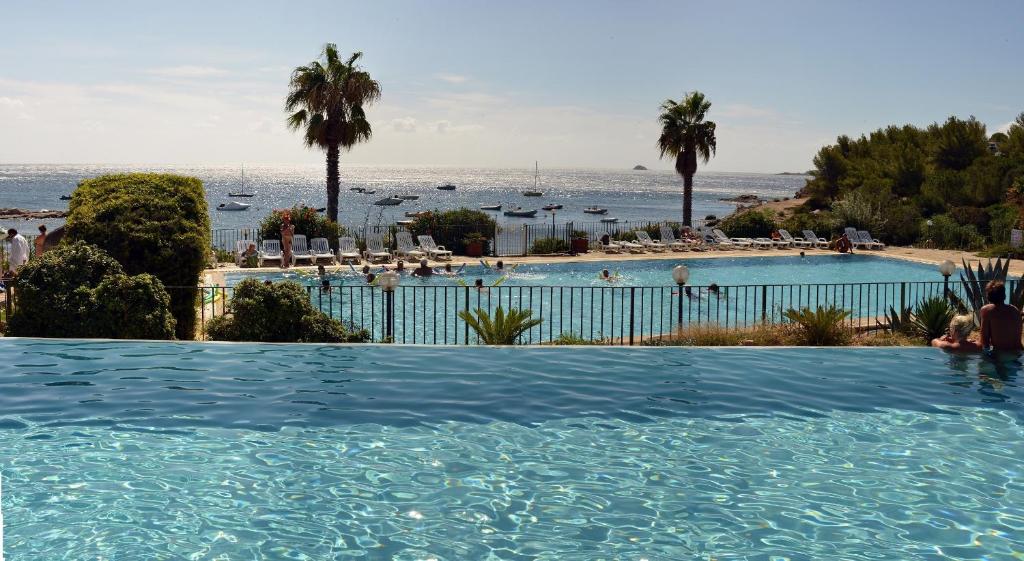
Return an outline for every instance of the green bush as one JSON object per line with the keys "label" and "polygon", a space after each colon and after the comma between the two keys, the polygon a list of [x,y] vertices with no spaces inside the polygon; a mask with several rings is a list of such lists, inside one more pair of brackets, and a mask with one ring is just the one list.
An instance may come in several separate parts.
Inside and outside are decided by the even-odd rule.
{"label": "green bush", "polygon": [[464,240],[471,234],[478,234],[489,240],[493,237],[497,223],[487,214],[483,212],[466,208],[460,208],[454,210],[440,211],[436,210],[417,217],[408,227],[409,232],[414,236],[425,235],[431,235],[436,243],[457,254],[465,254]]}
{"label": "green bush", "polygon": [[808,212],[797,212],[783,221],[782,227],[791,233],[791,235],[802,237],[802,230],[812,230],[819,237],[827,239],[831,239],[832,235],[836,233],[838,224],[829,212],[820,212],[816,213]]}
{"label": "green bush", "polygon": [[281,239],[281,229],[283,225],[284,211],[290,214],[291,222],[295,227],[295,234],[305,235],[309,239],[322,237],[327,239],[332,249],[337,249],[337,239],[346,234],[345,229],[338,224],[331,221],[325,216],[318,213],[312,208],[304,206],[296,206],[286,211],[274,210],[261,221],[259,232],[260,239]]}
{"label": "green bush", "polygon": [[1008,244],[1010,239],[1011,230],[1017,226],[1020,215],[1018,210],[1012,206],[1007,204],[1001,204],[988,207],[987,211],[989,218],[989,229],[991,241],[995,245]]}
{"label": "green bush", "polygon": [[560,238],[543,238],[535,240],[530,249],[530,254],[550,254],[567,253],[570,249],[570,244],[566,241]]}
{"label": "green bush", "polygon": [[473,314],[466,310],[459,311],[458,315],[477,335],[481,344],[490,345],[515,345],[522,335],[543,322],[541,318],[532,318],[532,311],[528,309],[510,309],[507,314],[500,305],[492,316],[485,310],[479,307]]}
{"label": "green bush", "polygon": [[784,316],[786,320],[797,326],[797,337],[801,344],[813,346],[839,346],[848,344],[852,334],[844,323],[851,315],[850,311],[833,306],[823,307],[818,306],[815,310],[807,307],[799,309],[790,309],[785,312]]}
{"label": "green bush", "polygon": [[951,249],[974,250],[984,246],[984,238],[973,225],[963,226],[947,215],[936,215],[929,220],[920,222],[921,239],[931,240],[935,247],[942,249]]}
{"label": "green bush", "polygon": [[955,314],[955,311],[946,298],[941,296],[935,296],[918,303],[914,310],[912,325],[913,333],[928,342],[948,332],[949,325]]}
{"label": "green bush", "polygon": [[149,273],[129,277],[117,261],[97,247],[79,241],[59,246],[32,260],[21,269],[16,282],[17,304],[10,320],[8,334],[14,336],[37,337],[142,339],[173,339],[175,322],[170,312],[170,299],[161,282]]}
{"label": "green bush", "polygon": [[578,334],[569,332],[564,332],[550,342],[551,345],[559,345],[586,346],[605,345],[611,343],[606,339],[599,339],[595,340],[586,338]]}
{"label": "green bush", "polygon": [[231,313],[209,321],[206,326],[206,334],[211,340],[237,341],[331,343],[364,342],[369,340],[369,333],[365,330],[350,331],[340,322],[315,309],[306,290],[297,283],[289,281],[267,285],[256,279],[246,279],[235,286],[230,304]]}
{"label": "green bush", "polygon": [[[138,174],[107,175],[81,181],[71,200],[65,238],[70,241],[83,241],[97,246],[119,262],[129,276],[148,272],[156,277],[167,287],[191,287],[196,285],[207,262],[210,249],[210,224],[202,183],[198,179],[167,174]],[[195,336],[197,292],[186,290],[171,290],[171,313],[176,318],[176,334],[179,339],[191,339]]]}
{"label": "green bush", "polygon": [[769,237],[777,227],[774,216],[770,211],[754,209],[731,215],[722,220],[719,227],[730,237],[747,237],[751,238],[762,237]]}

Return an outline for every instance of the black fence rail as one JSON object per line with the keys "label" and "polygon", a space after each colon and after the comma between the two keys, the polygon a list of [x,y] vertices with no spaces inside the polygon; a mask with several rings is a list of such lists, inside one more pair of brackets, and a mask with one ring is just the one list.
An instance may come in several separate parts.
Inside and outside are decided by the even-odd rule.
{"label": "black fence rail", "polygon": [[[501,286],[482,289],[458,286],[400,286],[390,293],[370,285],[307,286],[310,301],[316,308],[353,329],[367,329],[373,341],[421,344],[476,344],[480,340],[461,317],[459,312],[483,310],[493,315],[498,307],[528,309],[543,322],[522,335],[521,344],[543,344],[565,337],[614,345],[632,345],[670,335],[682,326],[711,325],[727,329],[743,329],[759,324],[784,324],[786,310],[834,306],[849,311],[848,328],[878,328],[891,308],[898,311],[949,291],[963,299],[963,286],[955,282],[887,282],[838,284],[698,286]],[[232,287],[200,287],[202,322],[231,311]]]}

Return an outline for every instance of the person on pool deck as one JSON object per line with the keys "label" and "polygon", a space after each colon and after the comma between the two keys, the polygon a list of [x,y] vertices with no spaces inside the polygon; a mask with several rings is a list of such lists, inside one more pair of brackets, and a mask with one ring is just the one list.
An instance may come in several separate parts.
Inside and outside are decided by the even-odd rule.
{"label": "person on pool deck", "polygon": [[281,229],[281,239],[282,251],[281,268],[287,269],[291,266],[292,250],[292,244],[295,232],[295,227],[291,222],[290,213],[285,212],[282,217],[283,221]]}
{"label": "person on pool deck", "polygon": [[972,314],[957,315],[951,320],[949,325],[948,334],[931,341],[931,346],[944,350],[952,352],[979,352],[983,349],[979,344],[968,339],[970,334],[974,328],[974,318]]}
{"label": "person on pool deck", "polygon": [[981,346],[985,349],[991,349],[995,351],[1022,351],[1021,337],[1022,333],[1021,318],[1021,311],[1014,306],[1005,303],[1005,284],[1000,281],[991,281],[986,284],[985,293],[989,304],[982,307],[980,312],[981,324]]}
{"label": "person on pool deck", "polygon": [[426,277],[430,276],[434,274],[434,272],[432,268],[428,266],[428,261],[425,259],[421,259],[419,267],[413,270],[412,273],[413,276]]}
{"label": "person on pool deck", "polygon": [[836,248],[837,252],[842,253],[853,253],[853,246],[847,235],[843,233],[836,242]]}
{"label": "person on pool deck", "polygon": [[47,235],[47,227],[44,225],[39,225],[38,228],[39,233],[34,241],[35,251],[35,257],[39,257],[43,254],[45,250],[45,246]]}

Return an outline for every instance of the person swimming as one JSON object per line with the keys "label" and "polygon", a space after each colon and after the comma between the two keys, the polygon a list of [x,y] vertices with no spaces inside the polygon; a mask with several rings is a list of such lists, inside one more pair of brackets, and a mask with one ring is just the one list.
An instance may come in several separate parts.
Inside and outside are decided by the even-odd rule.
{"label": "person swimming", "polygon": [[716,297],[721,297],[720,288],[716,283],[712,283],[708,286],[708,290],[709,296],[713,295]]}
{"label": "person swimming", "polygon": [[985,296],[988,303],[980,309],[981,329],[981,346],[987,350],[1018,352],[1022,350],[1021,338],[1022,334],[1021,311],[1013,305],[1005,303],[1006,296],[1005,285],[1002,281],[989,281],[985,288]]}
{"label": "person swimming", "polygon": [[405,265],[404,260],[400,259],[399,259],[396,265],[395,270],[397,272],[403,272],[405,269]]}
{"label": "person swimming", "polygon": [[426,277],[434,275],[434,270],[428,266],[428,262],[427,259],[421,259],[419,263],[419,267],[413,270],[412,273],[413,276]]}
{"label": "person swimming", "polygon": [[362,275],[366,275],[370,274],[371,270],[370,266],[368,264],[364,264],[362,268]]}
{"label": "person swimming", "polygon": [[599,279],[610,283],[617,282],[619,279],[619,273],[612,274],[608,269],[603,269],[599,275]]}
{"label": "person swimming", "polygon": [[483,279],[479,278],[476,278],[474,282],[474,286],[476,289],[481,291],[486,290],[483,283]]}
{"label": "person swimming", "polygon": [[375,284],[376,280],[376,274],[372,272],[370,272],[366,274],[366,284],[371,285]]}
{"label": "person swimming", "polygon": [[982,351],[982,347],[977,343],[968,339],[974,328],[974,318],[972,314],[956,315],[950,322],[947,335],[931,340],[931,346],[947,351],[954,352],[978,352]]}
{"label": "person swimming", "polygon": [[330,290],[330,281],[327,277],[326,268],[322,264],[317,266],[317,275],[319,279],[320,284],[322,289]]}

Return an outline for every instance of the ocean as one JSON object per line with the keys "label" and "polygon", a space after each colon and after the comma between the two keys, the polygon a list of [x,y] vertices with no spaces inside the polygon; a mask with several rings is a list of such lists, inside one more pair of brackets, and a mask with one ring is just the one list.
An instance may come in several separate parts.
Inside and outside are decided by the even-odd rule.
{"label": "ocean", "polygon": [[[607,216],[624,221],[681,219],[682,179],[672,171],[643,171],[596,169],[540,169],[539,187],[544,197],[523,197],[522,191],[534,188],[534,170],[342,165],[339,221],[347,225],[391,223],[405,218],[405,212],[498,204],[539,210],[544,204],[557,203],[565,206],[554,215],[556,222],[593,222],[600,218],[581,212],[586,207],[597,206],[609,209]],[[227,194],[242,188],[241,166],[51,165],[0,164],[0,208],[47,209],[66,209],[68,202],[59,197],[70,194],[80,180],[108,173],[127,172],[166,172],[199,177],[205,184],[213,228],[236,228],[254,226],[271,210],[301,203],[316,208],[326,206],[324,165],[245,165],[245,189],[256,196],[238,200],[252,205],[248,211],[232,212],[215,211],[217,205],[232,200]],[[719,200],[751,192],[767,199],[790,197],[804,185],[807,176],[737,173],[698,172],[695,177],[694,218],[731,213],[736,205]],[[51,229],[63,223],[62,219],[27,220],[0,219],[0,226],[34,230],[37,223],[46,223]],[[374,207],[372,203],[388,195],[418,195],[420,199],[392,207]],[[492,212],[499,222],[552,222],[552,215],[540,209],[535,219],[511,218]],[[458,186],[455,191],[439,191],[436,187],[447,182]],[[355,193],[352,188],[375,190],[374,194]]]}

